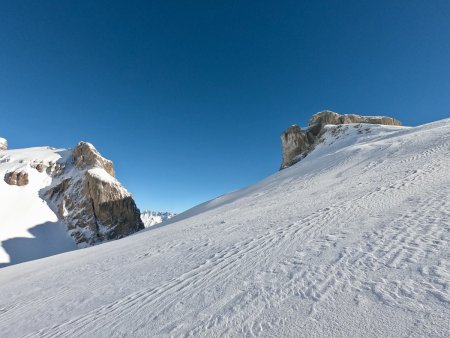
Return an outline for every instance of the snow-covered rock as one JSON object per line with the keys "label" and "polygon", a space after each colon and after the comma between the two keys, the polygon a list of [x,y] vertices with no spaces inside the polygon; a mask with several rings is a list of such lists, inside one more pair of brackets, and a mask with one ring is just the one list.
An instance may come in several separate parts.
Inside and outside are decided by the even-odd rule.
{"label": "snow-covered rock", "polygon": [[43,191],[43,195],[52,205],[60,218],[64,221],[77,244],[85,244],[90,245],[107,240],[120,238],[145,228],[140,218],[140,212],[130,194],[114,177],[114,171],[112,162],[102,157],[91,143],[81,142],[72,150],[73,166],[55,176],[52,185]]}
{"label": "snow-covered rock", "polygon": [[169,212],[163,212],[146,210],[141,213],[141,219],[144,224],[145,227],[147,228],[157,224],[159,224],[168,220],[177,215],[175,214],[177,213]]}
{"label": "snow-covered rock", "polygon": [[325,110],[315,114],[309,119],[308,124],[310,126],[317,124],[327,125],[328,124],[336,125],[343,124],[361,123],[386,125],[401,126],[401,122],[395,118],[384,116],[365,116],[353,114],[344,114],[342,115],[329,110]]}
{"label": "snow-covered rock", "polygon": [[3,138],[0,137],[0,151],[5,150],[7,150],[8,144],[7,145],[7,140]]}
{"label": "snow-covered rock", "polygon": [[298,125],[293,125],[287,129],[281,134],[282,150],[282,163],[279,169],[284,169],[294,164],[303,158],[314,149],[317,143],[321,141],[321,138],[326,129],[324,127],[328,125],[355,124],[356,123],[375,124],[397,126],[401,126],[401,122],[393,118],[384,116],[364,116],[352,114],[346,114],[342,115],[328,110],[324,110],[314,115],[309,119],[307,128],[303,130]]}
{"label": "snow-covered rock", "polygon": [[302,161],[253,185],[208,201],[172,218],[169,225],[138,233],[120,240],[35,261],[0,269],[0,330],[2,337],[64,337],[155,336],[246,337],[256,336],[273,337],[448,337],[450,327],[450,119],[412,128],[366,124],[356,125],[326,126],[327,131],[322,142]]}
{"label": "snow-covered rock", "polygon": [[102,157],[90,143],[81,142],[73,149],[57,149],[46,147],[9,150],[3,150],[0,154],[0,266],[13,264],[46,256],[102,242],[106,240],[120,238],[144,228],[139,212],[131,195],[115,178],[112,162]]}

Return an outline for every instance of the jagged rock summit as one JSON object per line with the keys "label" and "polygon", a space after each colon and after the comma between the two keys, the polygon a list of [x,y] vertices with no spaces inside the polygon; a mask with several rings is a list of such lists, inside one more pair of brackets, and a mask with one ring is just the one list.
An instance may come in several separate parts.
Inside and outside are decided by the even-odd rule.
{"label": "jagged rock summit", "polygon": [[[116,178],[112,161],[104,158],[91,143],[81,142],[73,149],[58,149],[47,147],[40,147],[6,150],[6,142],[0,143],[5,145],[0,152],[0,223],[0,267],[4,264],[13,264],[103,242],[109,240],[122,238],[144,228],[140,213],[131,195]],[[29,240],[28,244],[24,246],[24,239]]]}
{"label": "jagged rock summit", "polygon": [[74,170],[69,170],[68,175],[60,174],[55,177],[53,184],[42,193],[46,200],[50,201],[59,218],[63,220],[69,229],[70,233],[77,243],[94,244],[105,240],[116,239],[126,236],[144,228],[140,216],[140,212],[130,194],[116,179],[112,161],[108,160],[101,156],[92,144],[85,142],[80,142],[72,151],[73,164],[77,171],[73,176]]}
{"label": "jagged rock summit", "polygon": [[315,114],[309,119],[307,128],[303,129],[296,125],[292,125],[281,134],[282,150],[282,163],[280,169],[284,169],[294,164],[309,154],[320,140],[326,130],[325,125],[331,125],[354,124],[376,124],[396,126],[401,126],[401,122],[395,118],[384,116],[364,116],[352,114],[339,114],[329,110],[325,110]]}

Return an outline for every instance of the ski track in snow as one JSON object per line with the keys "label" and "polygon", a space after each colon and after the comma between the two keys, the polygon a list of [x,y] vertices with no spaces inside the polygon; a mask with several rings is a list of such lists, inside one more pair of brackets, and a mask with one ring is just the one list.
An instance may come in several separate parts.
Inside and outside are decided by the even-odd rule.
{"label": "ski track in snow", "polygon": [[[48,337],[155,336],[343,336],[448,336],[450,331],[450,197],[450,119],[417,128],[389,130],[364,142],[344,143],[358,132],[349,127],[347,138],[342,136],[329,145],[320,146],[297,165],[274,175],[256,185],[206,203],[189,217],[177,216],[174,223],[96,247],[53,257],[0,270],[0,330],[6,336]],[[327,151],[327,147],[335,146],[337,151]]]}

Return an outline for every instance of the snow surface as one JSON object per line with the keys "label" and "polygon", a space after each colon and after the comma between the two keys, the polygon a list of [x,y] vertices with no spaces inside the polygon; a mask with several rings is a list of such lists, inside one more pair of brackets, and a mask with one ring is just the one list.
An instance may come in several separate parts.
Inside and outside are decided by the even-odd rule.
{"label": "snow surface", "polygon": [[176,215],[176,213],[170,212],[163,212],[146,210],[142,212],[141,213],[141,219],[143,222],[145,227],[147,228],[167,221]]}
{"label": "snow surface", "polygon": [[[65,159],[69,154],[67,150],[61,149],[53,149],[46,147],[37,147],[24,149],[0,151],[0,267],[40,258],[76,249],[76,244],[67,233],[66,226],[60,222],[55,214],[39,195],[40,190],[51,184],[51,177],[44,172],[40,173],[30,164],[42,162],[47,163]],[[29,176],[29,184],[24,186],[8,185],[3,179],[6,173],[15,170],[25,170]]]}
{"label": "snow surface", "polygon": [[3,337],[71,337],[238,336],[284,337],[288,336],[359,337],[448,337],[450,330],[450,250],[449,241],[450,219],[450,119],[414,128],[360,125],[332,127],[323,143],[299,163],[247,188],[217,198],[174,217],[163,227],[153,227],[121,240],[0,269],[0,331]]}

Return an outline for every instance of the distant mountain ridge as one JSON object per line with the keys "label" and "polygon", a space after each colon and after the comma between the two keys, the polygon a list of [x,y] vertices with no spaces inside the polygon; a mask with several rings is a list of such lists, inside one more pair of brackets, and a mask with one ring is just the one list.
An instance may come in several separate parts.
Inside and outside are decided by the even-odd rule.
{"label": "distant mountain ridge", "polygon": [[171,212],[165,212],[146,210],[141,213],[141,219],[144,224],[145,227],[147,228],[166,221],[178,214]]}

